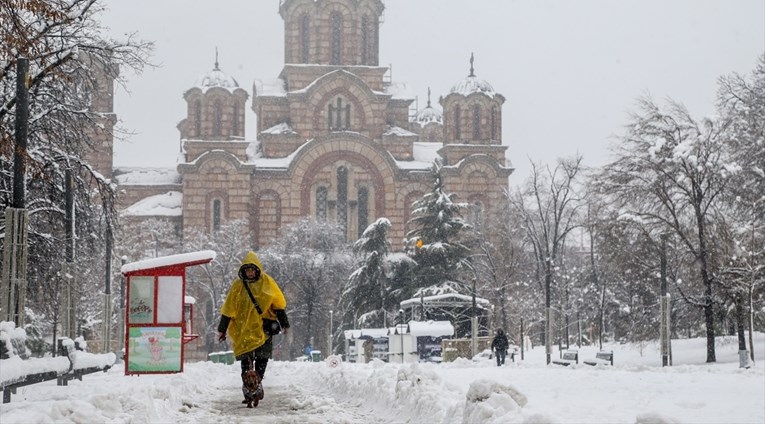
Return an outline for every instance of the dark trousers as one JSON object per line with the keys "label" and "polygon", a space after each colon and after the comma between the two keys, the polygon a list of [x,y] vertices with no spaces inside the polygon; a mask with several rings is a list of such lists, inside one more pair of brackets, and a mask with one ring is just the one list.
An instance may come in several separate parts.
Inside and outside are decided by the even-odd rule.
{"label": "dark trousers", "polygon": [[251,352],[240,355],[237,359],[241,360],[242,378],[244,379],[245,372],[250,369],[249,365],[252,361],[254,368],[263,380],[268,362],[272,355],[272,338],[269,337],[265,343],[260,347]]}
{"label": "dark trousers", "polygon": [[[267,364],[269,360],[268,358],[255,358],[253,362],[254,368],[260,377],[263,378],[266,370]],[[242,372],[241,371],[242,378],[244,378],[245,372],[249,370],[250,359],[246,358],[242,358],[241,362],[241,366]]]}
{"label": "dark trousers", "polygon": [[496,354],[497,365],[499,366],[504,364],[505,362],[506,350],[504,349],[497,349],[495,350]]}

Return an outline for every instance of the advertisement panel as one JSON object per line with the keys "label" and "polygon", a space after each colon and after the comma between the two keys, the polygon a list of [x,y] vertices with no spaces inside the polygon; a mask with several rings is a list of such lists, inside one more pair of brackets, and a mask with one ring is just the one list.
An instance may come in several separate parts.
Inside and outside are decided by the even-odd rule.
{"label": "advertisement panel", "polygon": [[166,327],[130,327],[128,341],[127,372],[182,372],[182,328],[178,326],[168,326]]}

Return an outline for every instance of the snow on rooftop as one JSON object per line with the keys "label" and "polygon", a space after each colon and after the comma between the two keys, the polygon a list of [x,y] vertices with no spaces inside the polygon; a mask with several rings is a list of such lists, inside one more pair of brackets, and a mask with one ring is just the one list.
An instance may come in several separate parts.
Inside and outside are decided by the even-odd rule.
{"label": "snow on rooftop", "polygon": [[391,95],[393,99],[398,99],[411,100],[415,99],[414,93],[410,86],[406,83],[400,82],[395,83],[391,83],[385,87],[385,94]]}
{"label": "snow on rooftop", "polygon": [[430,123],[434,123],[443,124],[443,116],[442,111],[429,105],[425,108],[418,112],[413,121],[417,123],[422,127]]}
{"label": "snow on rooftop", "polygon": [[416,337],[425,336],[435,337],[450,336],[454,335],[454,326],[448,321],[431,321],[409,321],[410,334]]}
{"label": "snow on rooftop", "polygon": [[254,79],[254,86],[257,96],[286,96],[286,93],[284,80],[276,78],[277,79]]}
{"label": "snow on rooftop", "polygon": [[436,159],[440,157],[437,152],[444,146],[440,143],[428,142],[413,142],[413,156],[414,160],[408,161],[395,160],[396,164],[400,169],[409,170],[419,170],[426,171],[430,169]]}
{"label": "snow on rooftop", "polygon": [[204,91],[208,89],[217,87],[226,89],[232,91],[240,87],[235,79],[219,69],[216,62],[216,67],[211,71],[198,78],[194,85]]}
{"label": "snow on rooftop", "polygon": [[269,128],[262,131],[262,133],[269,134],[297,134],[289,124],[285,123],[281,123]]}
{"label": "snow on rooftop", "polygon": [[392,126],[387,128],[389,129],[383,134],[386,135],[393,135],[401,137],[417,137],[417,134],[409,131],[400,127],[394,126]]}
{"label": "snow on rooftop", "polygon": [[459,95],[468,96],[474,93],[482,93],[493,99],[496,93],[491,85],[485,80],[474,75],[471,75],[460,81],[451,88],[450,93],[461,94]]}
{"label": "snow on rooftop", "polygon": [[188,263],[205,263],[214,260],[217,255],[215,251],[209,250],[200,251],[173,255],[149,259],[125,264],[121,268],[121,273],[125,274],[141,270],[145,270],[181,264]]}
{"label": "snow on rooftop", "polygon": [[[431,303],[446,303],[456,301],[457,303],[472,302],[473,297],[472,296],[455,293],[446,293],[442,294],[429,296],[424,296],[422,299],[426,304]],[[421,301],[421,298],[417,297],[400,302],[400,307],[420,305]],[[476,297],[475,299],[477,304],[487,306],[491,303],[487,299]]]}
{"label": "snow on rooftop", "polygon": [[122,211],[121,215],[126,216],[182,216],[182,206],[183,194],[178,191],[170,191],[166,193],[152,196],[142,199]]}
{"label": "snow on rooftop", "polygon": [[177,170],[169,168],[152,168],[130,167],[115,168],[114,173],[114,179],[118,185],[158,185],[181,184],[181,177]]}

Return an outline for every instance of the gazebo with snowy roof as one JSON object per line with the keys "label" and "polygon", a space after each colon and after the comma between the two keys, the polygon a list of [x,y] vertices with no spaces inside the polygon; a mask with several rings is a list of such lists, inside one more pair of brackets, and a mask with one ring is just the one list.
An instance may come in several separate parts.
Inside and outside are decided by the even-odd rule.
{"label": "gazebo with snowy roof", "polygon": [[194,299],[185,295],[186,281],[185,270],[190,266],[206,264],[215,259],[216,255],[214,251],[206,250],[149,259],[122,265],[121,271],[127,280],[127,300],[125,322],[126,327],[125,338],[125,374],[164,373],[183,372],[184,354],[184,345],[197,337],[192,331],[191,323],[193,314]]}
{"label": "gazebo with snowy roof", "polygon": [[[473,315],[472,307],[473,303],[473,296],[451,292],[433,295],[412,298],[400,302],[400,308],[404,311],[405,317],[411,319],[418,318],[428,320],[439,320],[451,322],[458,337],[470,335],[470,319]],[[479,332],[488,334],[488,322],[491,305],[490,300],[475,296],[476,314],[478,318]]]}

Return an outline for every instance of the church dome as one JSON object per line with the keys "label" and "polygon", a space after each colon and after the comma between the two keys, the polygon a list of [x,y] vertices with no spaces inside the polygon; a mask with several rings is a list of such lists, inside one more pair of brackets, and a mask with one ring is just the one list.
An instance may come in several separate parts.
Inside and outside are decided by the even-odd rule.
{"label": "church dome", "polygon": [[224,72],[219,67],[217,53],[217,48],[216,50],[216,59],[213,70],[203,75],[196,81],[195,86],[204,90],[215,87],[219,87],[232,90],[240,87],[235,79]]}
{"label": "church dome", "polygon": [[491,85],[485,80],[476,76],[474,72],[473,63],[474,59],[471,53],[470,65],[471,64],[469,76],[455,84],[450,90],[450,94],[459,94],[464,96],[468,96],[474,93],[482,93],[493,98],[496,93]]}
{"label": "church dome", "polygon": [[427,106],[419,111],[418,111],[413,120],[413,122],[419,123],[421,127],[430,123],[434,123],[443,124],[443,115],[441,111],[432,107],[430,98],[431,94],[430,88],[428,88],[428,95]]}
{"label": "church dome", "polygon": [[443,123],[443,119],[442,112],[429,105],[418,112],[413,120],[423,126],[429,123],[435,122],[436,123]]}
{"label": "church dome", "polygon": [[464,96],[468,96],[474,93],[483,93],[488,95],[491,97],[496,94],[492,86],[485,80],[473,75],[471,75],[460,81],[451,88],[450,93],[460,94]]}
{"label": "church dome", "polygon": [[196,83],[195,86],[205,89],[207,88],[220,87],[230,89],[234,89],[239,87],[237,81],[232,77],[222,71],[216,66],[216,68],[199,78]]}

